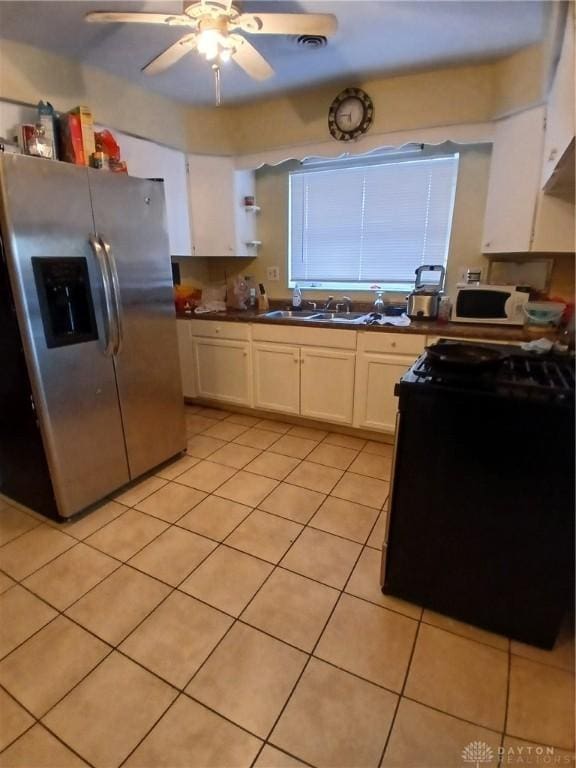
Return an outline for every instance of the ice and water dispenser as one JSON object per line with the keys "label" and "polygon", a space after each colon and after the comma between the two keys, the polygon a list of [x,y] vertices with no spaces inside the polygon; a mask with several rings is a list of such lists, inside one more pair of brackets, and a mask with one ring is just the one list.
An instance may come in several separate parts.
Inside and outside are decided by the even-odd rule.
{"label": "ice and water dispenser", "polygon": [[45,257],[33,257],[32,261],[46,343],[48,348],[52,348],[88,342],[98,339],[98,333],[90,284],[87,261],[82,257],[51,258]]}

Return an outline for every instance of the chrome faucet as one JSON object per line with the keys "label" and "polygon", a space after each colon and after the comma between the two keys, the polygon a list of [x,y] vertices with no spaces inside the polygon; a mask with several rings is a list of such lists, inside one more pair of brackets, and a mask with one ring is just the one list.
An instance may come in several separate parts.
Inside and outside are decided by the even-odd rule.
{"label": "chrome faucet", "polygon": [[306,300],[305,303],[311,307],[313,311],[316,311],[317,309],[317,303],[313,301],[310,300]]}
{"label": "chrome faucet", "polygon": [[336,304],[336,311],[339,312],[340,310],[339,308],[345,307],[346,314],[351,314],[352,302],[352,298],[345,296],[341,297],[341,301]]}
{"label": "chrome faucet", "polygon": [[333,296],[329,296],[323,308],[323,311],[327,311],[329,310],[334,299],[334,297]]}

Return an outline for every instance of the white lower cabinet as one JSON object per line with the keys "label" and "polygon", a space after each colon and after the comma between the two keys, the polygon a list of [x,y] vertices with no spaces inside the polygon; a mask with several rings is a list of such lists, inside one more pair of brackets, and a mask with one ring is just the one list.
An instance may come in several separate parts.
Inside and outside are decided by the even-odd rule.
{"label": "white lower cabinet", "polygon": [[376,430],[391,433],[395,432],[395,426],[398,400],[394,394],[394,389],[401,377],[425,348],[425,336],[417,334],[406,334],[366,332],[359,334],[355,389],[354,427]]}
{"label": "white lower cabinet", "polygon": [[358,356],[356,371],[356,392],[354,416],[354,426],[364,428],[394,433],[398,401],[394,393],[394,387],[414,361],[414,356],[408,355],[393,355],[373,353],[363,353]]}
{"label": "white lower cabinet", "polygon": [[184,394],[188,397],[198,397],[268,411],[388,433],[394,433],[397,408],[394,386],[424,348],[426,339],[419,334],[360,332],[331,329],[319,329],[238,323],[224,323],[194,319],[177,321]]}
{"label": "white lower cabinet", "polygon": [[183,393],[184,397],[193,398],[197,397],[196,376],[196,369],[194,351],[191,332],[191,325],[189,320],[177,320],[176,322],[182,384]]}
{"label": "white lower cabinet", "polygon": [[251,385],[251,366],[250,343],[246,341],[239,341],[194,337],[193,342],[195,363],[197,375],[197,395],[202,397],[245,406],[252,406]]}
{"label": "white lower cabinet", "polygon": [[301,393],[300,414],[306,417],[335,423],[352,424],[354,397],[355,366],[356,356],[355,352],[318,348],[301,348]]}
{"label": "white lower cabinet", "polygon": [[300,347],[288,346],[276,344],[254,343],[252,347],[254,379],[254,407],[279,412],[300,415]]}

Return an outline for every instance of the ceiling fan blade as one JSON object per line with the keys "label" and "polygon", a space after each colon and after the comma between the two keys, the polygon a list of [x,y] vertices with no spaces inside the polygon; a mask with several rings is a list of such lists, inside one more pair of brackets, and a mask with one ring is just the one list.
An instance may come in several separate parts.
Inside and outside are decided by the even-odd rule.
{"label": "ceiling fan blade", "polygon": [[257,80],[264,80],[270,77],[274,74],[274,70],[262,55],[244,38],[238,35],[231,36],[235,46],[235,50],[231,58],[248,74],[253,78]]}
{"label": "ceiling fan blade", "polygon": [[182,14],[172,15],[153,13],[135,13],[113,12],[90,12],[85,17],[85,21],[95,23],[115,23],[119,22],[126,23],[160,24],[173,25],[196,25],[189,17]]}
{"label": "ceiling fan blade", "polygon": [[196,34],[192,33],[183,37],[149,62],[141,71],[148,75],[155,75],[161,73],[181,59],[182,57],[196,48]]}
{"label": "ceiling fan blade", "polygon": [[246,32],[256,34],[312,35],[332,36],[337,30],[337,18],[332,14],[295,14],[257,13],[255,14],[242,14],[235,20],[234,24]]}

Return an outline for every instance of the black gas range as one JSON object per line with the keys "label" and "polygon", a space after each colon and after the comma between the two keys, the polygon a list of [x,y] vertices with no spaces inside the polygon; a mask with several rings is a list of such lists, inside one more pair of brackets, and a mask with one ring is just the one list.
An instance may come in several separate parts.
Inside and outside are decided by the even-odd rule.
{"label": "black gas range", "polygon": [[[478,626],[543,647],[552,647],[564,614],[571,601],[574,579],[574,360],[568,357],[537,354],[499,345],[481,345],[493,351],[493,363],[479,368],[434,364],[429,353],[424,353],[398,383],[399,410],[388,524],[383,559],[383,591]],[[443,349],[464,343],[442,341]]]}
{"label": "black gas range", "polygon": [[548,354],[544,355],[526,351],[511,345],[477,345],[470,343],[441,339],[438,344],[446,348],[466,346],[492,350],[498,353],[503,360],[495,368],[468,370],[464,367],[455,369],[449,366],[445,368],[435,366],[426,352],[421,356],[402,379],[398,386],[397,395],[401,392],[403,386],[417,383],[438,389],[475,390],[479,393],[503,397],[536,400],[574,407],[575,373],[573,358],[566,355]]}

